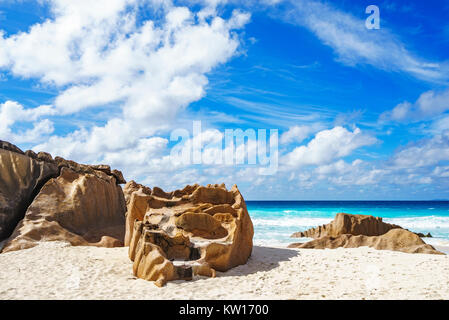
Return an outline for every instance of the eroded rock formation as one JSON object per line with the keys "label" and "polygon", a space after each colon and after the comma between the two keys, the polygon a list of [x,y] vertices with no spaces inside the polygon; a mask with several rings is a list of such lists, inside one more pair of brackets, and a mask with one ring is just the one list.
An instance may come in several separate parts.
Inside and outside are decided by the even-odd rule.
{"label": "eroded rock formation", "polygon": [[378,236],[372,236],[344,234],[336,237],[326,236],[301,244],[291,244],[289,248],[322,249],[333,249],[341,247],[346,248],[356,248],[366,246],[379,250],[387,250],[398,251],[408,253],[442,254],[445,254],[438,251],[432,246],[426,243],[417,235],[405,229],[392,229],[385,234]]}
{"label": "eroded rock formation", "polygon": [[365,246],[371,247],[380,250],[390,250],[411,253],[443,254],[430,245],[427,244],[421,239],[419,234],[416,234],[397,225],[385,223],[382,218],[366,215],[353,215],[345,213],[338,213],[335,218],[331,223],[301,232],[294,233],[291,237],[296,238],[300,238],[305,237],[315,239],[305,243],[295,243],[288,246],[291,248],[332,249],[340,247],[347,248],[355,248]]}
{"label": "eroded rock formation", "polygon": [[22,219],[27,208],[36,194],[45,182],[49,179],[58,175],[59,173],[57,166],[42,161],[38,161],[27,156],[19,149],[13,145],[0,140],[0,240],[7,238],[11,234],[18,222]]}
{"label": "eroded rock formation", "polygon": [[104,173],[98,173],[97,175],[77,173],[71,169],[63,168],[59,177],[50,180],[45,184],[28,209],[23,220],[18,224],[9,240],[4,247],[3,252],[13,251],[32,247],[36,245],[37,241],[49,241],[62,240],[67,241],[74,245],[94,245],[108,247],[123,246],[125,214],[125,201],[120,187],[116,183],[115,178]]}
{"label": "eroded rock formation", "polygon": [[307,230],[303,232],[294,233],[291,237],[298,238],[306,237],[311,238],[319,238],[325,236],[336,237],[345,234],[357,235],[376,236],[384,234],[392,229],[401,228],[400,226],[383,222],[381,217],[376,217],[368,215],[355,215],[344,213],[338,213],[331,223]]}
{"label": "eroded rock formation", "polygon": [[181,279],[192,279],[193,275],[215,276],[215,271],[225,271],[233,267],[246,263],[252,251],[253,226],[243,198],[236,185],[229,191],[222,185],[209,185],[205,187],[197,185],[188,186],[183,189],[168,193],[156,187],[151,191],[131,182],[125,189],[130,194],[126,222],[125,246],[129,244],[129,256],[133,263],[133,272],[137,277],[153,281],[159,286],[164,285],[167,281]]}
{"label": "eroded rock formation", "polygon": [[54,241],[52,240],[67,241],[74,245],[96,245],[109,247],[123,245],[126,206],[122,189],[118,184],[126,183],[120,171],[110,169],[108,165],[84,165],[58,157],[54,158],[49,154],[41,151],[37,154],[30,150],[23,152],[15,146],[0,140],[0,230],[4,238],[9,237],[2,252],[12,251],[31,247],[41,240]]}

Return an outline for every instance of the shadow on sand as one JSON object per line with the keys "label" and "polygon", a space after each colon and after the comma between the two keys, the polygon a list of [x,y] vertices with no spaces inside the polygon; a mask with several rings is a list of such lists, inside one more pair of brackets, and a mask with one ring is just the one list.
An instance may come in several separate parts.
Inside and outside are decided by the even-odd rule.
{"label": "shadow on sand", "polygon": [[225,272],[220,272],[216,274],[221,277],[234,276],[244,276],[252,274],[259,272],[264,272],[269,271],[278,267],[280,262],[287,261],[291,259],[300,255],[299,251],[294,249],[280,248],[258,246],[254,246],[253,249],[252,254],[248,261],[245,265],[238,266],[229,270]]}

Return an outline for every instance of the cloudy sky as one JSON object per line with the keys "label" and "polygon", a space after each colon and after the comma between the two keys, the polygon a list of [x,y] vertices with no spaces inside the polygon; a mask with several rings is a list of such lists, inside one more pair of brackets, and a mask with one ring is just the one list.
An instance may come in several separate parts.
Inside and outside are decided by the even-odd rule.
{"label": "cloudy sky", "polygon": [[[0,0],[0,139],[10,141],[25,150],[45,151],[84,163],[106,163],[123,171],[126,178],[170,190],[194,183],[216,183],[237,184],[247,199],[350,200],[420,200],[449,198],[449,2],[442,0],[413,1],[281,0],[244,1],[222,0],[38,0]],[[201,121],[202,133],[200,143],[221,146],[225,129],[278,129],[278,170],[272,175],[260,174],[261,163],[232,165],[212,163],[192,164],[174,162],[170,155],[176,142],[169,139],[176,129],[188,130],[193,138],[183,146],[195,145],[193,121]],[[380,10],[380,30],[365,28],[366,6],[376,4]],[[257,144],[251,139],[247,146],[250,150]]]}

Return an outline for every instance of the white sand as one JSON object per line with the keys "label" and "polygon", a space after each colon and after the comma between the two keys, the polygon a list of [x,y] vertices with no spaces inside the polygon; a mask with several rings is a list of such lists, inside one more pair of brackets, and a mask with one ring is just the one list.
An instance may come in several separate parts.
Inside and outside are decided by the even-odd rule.
{"label": "white sand", "polygon": [[132,264],[127,257],[127,248],[110,249],[91,247],[70,247],[66,243],[43,243],[35,248],[15,252],[0,254],[0,299],[449,299],[449,256],[410,254],[387,251],[379,251],[368,248],[327,250],[289,249],[261,247],[255,247],[251,258],[247,265],[237,267],[225,273],[219,273],[217,278],[201,278],[190,282],[182,281],[171,282],[163,288],[156,287],[153,283],[135,278],[132,274]]}

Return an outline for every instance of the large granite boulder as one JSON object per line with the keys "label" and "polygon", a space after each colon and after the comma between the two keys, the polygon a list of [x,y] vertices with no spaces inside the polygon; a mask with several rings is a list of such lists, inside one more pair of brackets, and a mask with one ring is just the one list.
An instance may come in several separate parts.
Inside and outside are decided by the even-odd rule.
{"label": "large granite boulder", "polygon": [[68,241],[74,245],[86,245],[90,244],[110,247],[124,244],[125,217],[126,207],[123,192],[119,184],[126,183],[121,172],[116,170],[112,170],[108,165],[85,165],[58,157],[53,158],[49,153],[43,152],[36,153],[31,150],[24,152],[10,143],[0,140],[0,241],[6,242],[3,252],[17,250],[34,246],[36,241],[47,240],[55,240]]}
{"label": "large granite boulder", "polygon": [[291,237],[296,238],[300,238],[304,237],[311,238],[319,238],[325,236],[336,237],[345,234],[357,235],[376,236],[384,234],[392,229],[401,228],[400,226],[383,222],[381,217],[376,217],[369,215],[355,215],[344,213],[338,213],[332,222],[328,224],[309,229],[303,232],[294,233]]}
{"label": "large granite boulder", "polygon": [[55,177],[59,174],[59,170],[56,165],[28,157],[20,149],[13,145],[4,141],[0,141],[0,241],[9,237],[19,221],[23,218],[26,210],[39,190],[50,178]]}
{"label": "large granite boulder", "polygon": [[93,174],[76,172],[71,169],[63,167],[59,176],[48,181],[42,188],[26,211],[24,219],[18,224],[13,233],[3,248],[3,252],[13,251],[32,247],[36,245],[38,241],[67,241],[74,245],[92,245],[108,247],[123,246],[126,205],[121,187],[117,185],[116,178],[102,171],[97,171]]}
{"label": "large granite boulder", "polygon": [[381,218],[368,215],[355,215],[344,213],[338,213],[335,218],[331,223],[304,231],[295,233],[290,236],[294,238],[314,238],[314,240],[304,243],[294,243],[288,246],[291,248],[320,249],[328,248],[332,249],[340,247],[347,248],[355,248],[365,246],[371,247],[380,250],[390,250],[411,253],[443,254],[430,245],[427,244],[421,239],[419,234],[416,234],[397,225],[385,223]]}
{"label": "large granite boulder", "polygon": [[127,210],[125,245],[129,245],[129,258],[134,261],[133,272],[137,277],[153,281],[159,286],[164,285],[167,281],[181,279],[192,279],[193,275],[215,276],[215,271],[225,271],[238,265],[245,264],[250,256],[252,251],[253,226],[243,198],[235,185],[229,192],[224,185],[188,186],[183,189],[168,193],[156,187],[149,194],[149,190],[136,185],[125,189],[132,190]]}
{"label": "large granite boulder", "polygon": [[438,251],[432,246],[424,242],[419,236],[414,233],[404,229],[400,229],[396,228],[391,230],[384,234],[379,236],[370,236],[345,234],[334,237],[328,236],[324,236],[302,244],[292,244],[288,246],[291,248],[314,249],[333,249],[342,247],[343,248],[356,248],[365,246],[380,250],[385,250],[398,251],[408,253],[442,254],[445,254]]}

